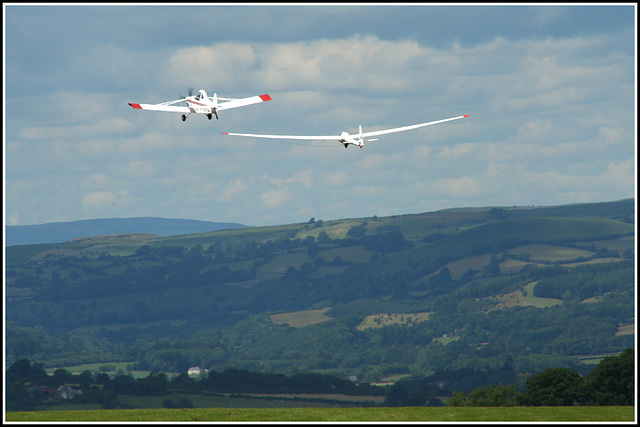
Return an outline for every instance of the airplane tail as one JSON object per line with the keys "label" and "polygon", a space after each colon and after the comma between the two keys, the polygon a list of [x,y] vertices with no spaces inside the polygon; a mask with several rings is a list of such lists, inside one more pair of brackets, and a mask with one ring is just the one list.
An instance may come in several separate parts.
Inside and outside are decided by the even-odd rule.
{"label": "airplane tail", "polygon": [[363,148],[364,144],[362,128],[362,125],[359,125],[359,136],[358,140],[360,148]]}
{"label": "airplane tail", "polygon": [[219,119],[217,108],[218,106],[218,100],[217,93],[214,93],[212,99],[213,106],[212,111],[214,115],[215,113],[216,119]]}

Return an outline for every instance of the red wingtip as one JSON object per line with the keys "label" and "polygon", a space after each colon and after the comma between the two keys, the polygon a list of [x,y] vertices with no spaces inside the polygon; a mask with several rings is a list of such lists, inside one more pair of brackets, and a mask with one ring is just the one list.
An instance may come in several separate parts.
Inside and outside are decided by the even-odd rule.
{"label": "red wingtip", "polygon": [[130,106],[135,109],[141,109],[143,108],[139,105],[141,104],[137,104],[129,103]]}
{"label": "red wingtip", "polygon": [[228,135],[228,133],[221,133],[224,135]]}
{"label": "red wingtip", "polygon": [[463,118],[469,117],[471,115],[464,115]]}
{"label": "red wingtip", "polygon": [[263,94],[265,95],[260,95],[260,97],[262,100],[263,101],[267,101],[271,100],[271,97],[267,94]]}

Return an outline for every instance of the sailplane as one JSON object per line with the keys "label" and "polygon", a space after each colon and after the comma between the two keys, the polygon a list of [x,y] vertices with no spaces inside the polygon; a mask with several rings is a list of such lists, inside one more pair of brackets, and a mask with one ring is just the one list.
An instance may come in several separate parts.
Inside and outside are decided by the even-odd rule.
{"label": "sailplane", "polygon": [[347,148],[351,145],[358,146],[363,149],[365,137],[367,142],[374,141],[378,139],[367,139],[370,137],[383,135],[398,132],[406,131],[423,127],[437,124],[469,117],[469,115],[460,116],[429,122],[388,129],[367,132],[363,132],[361,124],[357,135],[352,135],[345,131],[337,135],[306,136],[286,135],[275,135],[236,133],[223,133],[223,135],[238,136],[257,138],[285,139],[298,140],[320,140],[327,141],[336,140]]}

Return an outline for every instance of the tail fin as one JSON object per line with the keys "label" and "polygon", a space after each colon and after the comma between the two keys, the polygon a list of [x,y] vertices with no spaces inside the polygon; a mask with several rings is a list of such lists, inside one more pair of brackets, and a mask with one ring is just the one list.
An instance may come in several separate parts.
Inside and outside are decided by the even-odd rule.
{"label": "tail fin", "polygon": [[362,125],[359,125],[359,136],[358,140],[360,148],[362,148],[364,146],[363,135],[362,129]]}
{"label": "tail fin", "polygon": [[213,106],[212,111],[213,113],[216,117],[216,119],[219,119],[218,110],[217,111],[218,104],[218,100],[217,93],[214,93],[213,97],[212,98]]}

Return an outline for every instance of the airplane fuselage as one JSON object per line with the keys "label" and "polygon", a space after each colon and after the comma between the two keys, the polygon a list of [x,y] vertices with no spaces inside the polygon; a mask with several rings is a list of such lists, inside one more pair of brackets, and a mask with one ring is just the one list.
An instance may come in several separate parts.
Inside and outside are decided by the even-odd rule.
{"label": "airplane fuselage", "polygon": [[[348,148],[349,144],[359,146],[361,149],[364,145],[362,141],[362,137],[360,137],[360,141],[358,141],[351,136],[348,132],[344,131],[340,133],[338,141],[343,144],[345,148]],[[362,133],[361,128],[360,126],[360,133]]]}
{"label": "airplane fuselage", "polygon": [[[218,119],[217,108],[217,102],[212,102],[204,90],[200,90],[197,95],[191,97],[187,97],[185,100],[192,113],[205,114],[211,119],[213,113]],[[215,95],[213,99],[217,101],[217,97]],[[187,118],[183,115],[183,121]]]}

